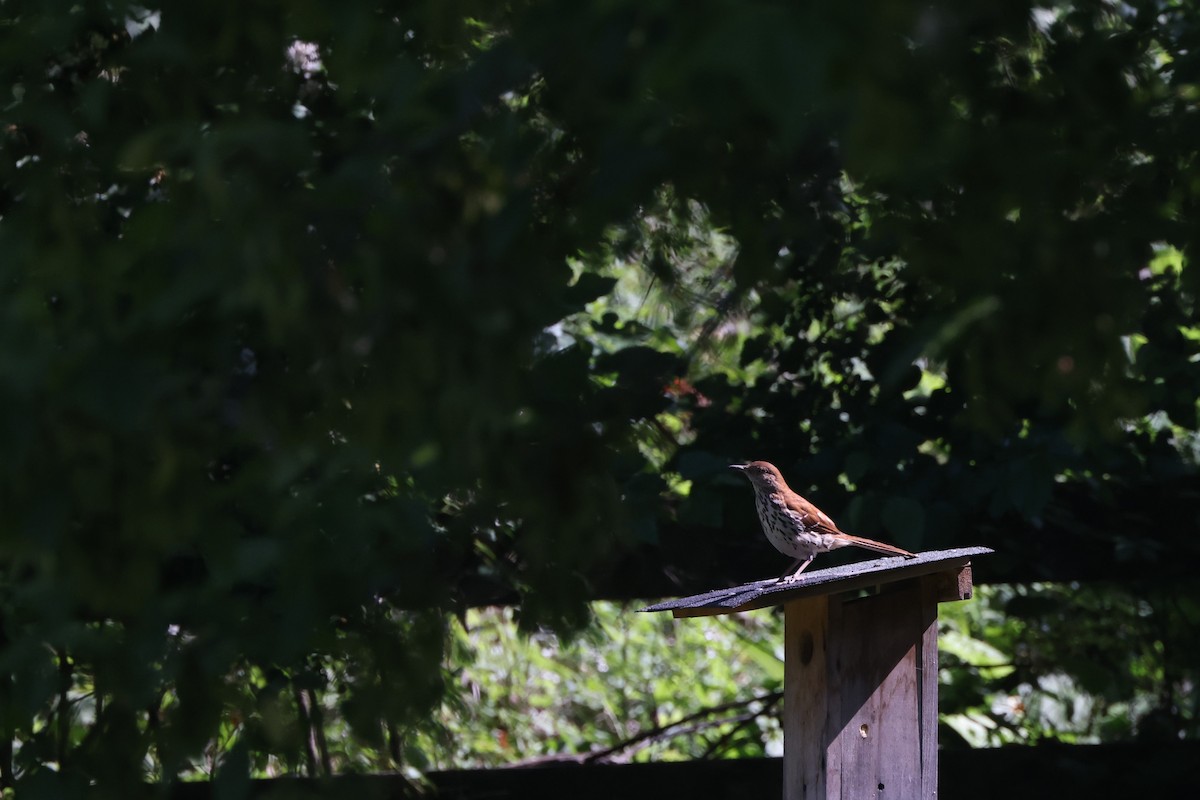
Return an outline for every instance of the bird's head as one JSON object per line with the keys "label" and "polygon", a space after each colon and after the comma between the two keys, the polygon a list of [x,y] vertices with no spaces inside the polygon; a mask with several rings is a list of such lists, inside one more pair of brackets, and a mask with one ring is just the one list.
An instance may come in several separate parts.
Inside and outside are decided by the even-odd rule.
{"label": "bird's head", "polygon": [[740,471],[749,479],[756,489],[761,489],[769,491],[777,491],[787,486],[778,469],[771,463],[764,461],[754,461],[744,465],[730,465],[730,468]]}

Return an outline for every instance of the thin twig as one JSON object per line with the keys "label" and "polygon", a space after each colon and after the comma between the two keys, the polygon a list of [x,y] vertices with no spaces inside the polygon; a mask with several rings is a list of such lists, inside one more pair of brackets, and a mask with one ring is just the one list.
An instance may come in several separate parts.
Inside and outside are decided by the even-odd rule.
{"label": "thin twig", "polygon": [[323,774],[327,777],[332,775],[332,769],[327,740],[325,732],[323,709],[315,690],[310,688],[304,690],[308,699],[310,716],[318,755]]}
{"label": "thin twig", "polygon": [[[585,763],[597,761],[651,739],[667,738],[689,732],[686,728],[679,730],[683,727],[709,716],[745,707],[757,702],[772,704],[782,697],[781,690],[750,698],[726,703],[697,711],[671,723],[654,727],[607,748],[587,754],[584,758]],[[700,729],[712,726],[704,725]]]}
{"label": "thin twig", "polygon": [[73,667],[68,655],[62,650],[58,650],[59,672],[59,695],[57,705],[57,755],[60,766],[65,764],[69,743],[71,715],[71,702],[69,696],[69,691],[73,682]]}
{"label": "thin twig", "polygon": [[[676,738],[700,733],[709,729],[731,724],[739,726],[751,721],[761,715],[761,712],[752,712],[700,722],[672,731],[667,735],[662,736],[661,739]],[[658,742],[648,739],[637,742],[630,746],[630,751],[634,753]],[[594,763],[598,760],[587,756],[582,763]]]}
{"label": "thin twig", "polygon": [[391,762],[389,766],[393,769],[401,769],[403,758],[404,741],[394,722],[389,720],[386,724],[386,743],[388,752]]}
{"label": "thin twig", "polygon": [[782,696],[780,692],[777,697],[764,705],[762,710],[754,714],[747,714],[732,728],[720,737],[700,755],[699,760],[706,760],[716,754],[731,741],[736,734],[778,703]]}
{"label": "thin twig", "polygon": [[317,778],[317,758],[313,730],[313,721],[304,691],[293,684],[293,696],[303,724],[304,736],[304,747],[308,777]]}

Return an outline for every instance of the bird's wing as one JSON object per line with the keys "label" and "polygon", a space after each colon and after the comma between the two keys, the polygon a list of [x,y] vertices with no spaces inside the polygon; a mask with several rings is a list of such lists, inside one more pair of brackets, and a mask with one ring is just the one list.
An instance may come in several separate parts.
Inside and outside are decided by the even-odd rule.
{"label": "bird's wing", "polygon": [[844,535],[831,518],[810,502],[798,494],[792,492],[785,496],[788,508],[803,517],[810,527],[823,532]]}
{"label": "bird's wing", "polygon": [[810,502],[801,496],[792,492],[787,497],[787,504],[792,510],[801,515],[807,520],[812,528],[823,533],[831,533],[843,538],[849,544],[877,552],[890,554],[901,555],[912,558],[915,554],[895,546],[846,533],[840,530],[831,518]]}
{"label": "bird's wing", "polygon": [[830,532],[841,533],[841,531],[830,517],[812,505],[812,509],[815,513],[815,515],[821,526],[821,527],[829,529]]}

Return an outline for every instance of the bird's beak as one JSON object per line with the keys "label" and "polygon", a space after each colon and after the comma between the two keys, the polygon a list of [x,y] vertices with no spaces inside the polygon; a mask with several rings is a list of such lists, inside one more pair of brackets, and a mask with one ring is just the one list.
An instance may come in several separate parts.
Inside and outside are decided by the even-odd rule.
{"label": "bird's beak", "polygon": [[731,464],[733,465],[729,465],[729,469],[734,469],[740,471],[744,471],[748,465]]}

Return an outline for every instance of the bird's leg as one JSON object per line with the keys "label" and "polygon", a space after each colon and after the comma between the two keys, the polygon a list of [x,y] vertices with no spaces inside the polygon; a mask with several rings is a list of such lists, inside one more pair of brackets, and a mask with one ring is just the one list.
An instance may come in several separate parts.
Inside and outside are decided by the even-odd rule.
{"label": "bird's leg", "polygon": [[816,554],[805,559],[798,559],[777,579],[776,583],[790,583],[796,581],[805,568],[811,563]]}
{"label": "bird's leg", "polygon": [[789,565],[781,575],[777,578],[776,583],[782,583],[804,559],[796,559]]}

